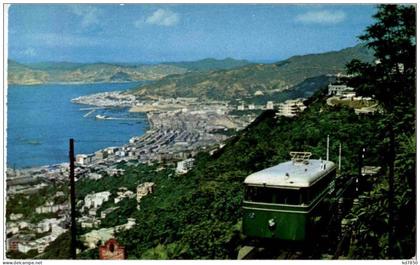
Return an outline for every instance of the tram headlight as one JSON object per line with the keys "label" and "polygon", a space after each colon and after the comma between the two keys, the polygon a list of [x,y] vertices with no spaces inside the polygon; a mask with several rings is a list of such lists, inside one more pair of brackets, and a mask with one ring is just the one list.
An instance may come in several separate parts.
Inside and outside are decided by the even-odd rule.
{"label": "tram headlight", "polygon": [[268,226],[270,230],[274,230],[276,226],[276,223],[274,219],[270,219],[269,221],[268,219]]}

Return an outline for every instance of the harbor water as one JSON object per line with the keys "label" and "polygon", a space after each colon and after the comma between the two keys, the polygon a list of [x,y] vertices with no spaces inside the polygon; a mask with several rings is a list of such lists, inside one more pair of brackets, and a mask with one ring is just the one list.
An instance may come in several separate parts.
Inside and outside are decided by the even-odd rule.
{"label": "harbor water", "polygon": [[[130,113],[127,108],[90,109],[90,106],[71,103],[71,99],[85,95],[102,92],[131,89],[140,86],[140,82],[128,83],[75,84],[54,84],[25,86],[21,85],[12,85],[8,86],[5,119],[7,119],[6,140],[7,168],[24,168],[34,166],[50,165],[64,162],[68,162],[68,144],[70,137],[75,139],[75,153],[92,153],[102,148],[110,146],[120,146],[126,144],[132,136],[141,136],[148,128],[148,123],[146,115],[142,113]],[[97,119],[96,115],[116,118],[114,119]]]}

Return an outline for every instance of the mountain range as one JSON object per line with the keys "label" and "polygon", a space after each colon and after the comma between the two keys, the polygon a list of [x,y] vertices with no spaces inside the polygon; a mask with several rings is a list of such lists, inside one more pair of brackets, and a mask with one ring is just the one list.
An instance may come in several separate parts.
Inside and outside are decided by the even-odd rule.
{"label": "mountain range", "polygon": [[86,64],[82,64],[62,62],[57,62],[39,63],[31,65],[25,65],[9,60],[8,65],[8,84],[22,84],[26,85],[52,83],[87,83],[110,82],[122,82],[146,80],[155,80],[163,77],[169,74],[181,74],[186,72],[186,69],[170,65],[142,65],[130,66],[104,63]]}
{"label": "mountain range", "polygon": [[[155,81],[131,91],[134,95],[147,98],[166,97],[198,97],[204,99],[216,99],[221,100],[243,98],[256,98],[254,94],[264,94],[264,99],[272,100],[278,98],[283,98],[282,94],[296,90],[303,93],[294,93],[295,97],[300,96],[307,96],[328,83],[329,79],[317,77],[332,75],[345,72],[345,64],[354,59],[371,62],[373,58],[372,52],[360,44],[354,47],[325,53],[294,56],[288,59],[268,64],[253,63],[249,61],[227,58],[222,60],[212,59],[205,59],[196,61],[170,62],[157,64],[98,63],[47,62],[27,64],[22,64],[12,60],[8,60],[8,83],[26,85],[52,83],[82,83],[115,82],[129,82],[147,80]],[[311,80],[316,80],[315,86]]]}
{"label": "mountain range", "polygon": [[179,67],[188,69],[190,71],[201,71],[201,72],[217,70],[237,68],[238,67],[244,66],[250,64],[250,62],[246,60],[239,60],[231,58],[227,58],[219,60],[211,58],[201,59],[203,60],[193,61],[187,61],[175,62],[163,63],[165,64],[177,66]]}
{"label": "mountain range", "polygon": [[357,59],[369,62],[373,60],[373,56],[372,52],[362,45],[357,46],[336,51],[324,53],[299,56],[294,56],[288,59],[271,64],[248,64],[240,67],[210,71],[192,71],[181,74],[169,75],[161,79],[141,87],[133,91],[133,94],[145,97],[170,96],[187,97],[194,97],[216,99],[225,99],[251,97],[258,91],[265,93],[281,92],[293,88],[308,79],[320,76],[333,75],[340,73],[344,73],[346,64],[353,59]]}
{"label": "mountain range", "polygon": [[8,84],[21,84],[26,85],[52,83],[87,83],[110,82],[127,82],[147,80],[158,80],[168,75],[181,74],[192,71],[210,71],[222,69],[229,69],[249,64],[249,62],[244,60],[236,60],[231,58],[227,58],[222,60],[212,59],[205,59],[197,61],[154,64],[100,63],[92,63],[52,62],[45,62],[28,64],[24,64],[11,60],[8,61]]}

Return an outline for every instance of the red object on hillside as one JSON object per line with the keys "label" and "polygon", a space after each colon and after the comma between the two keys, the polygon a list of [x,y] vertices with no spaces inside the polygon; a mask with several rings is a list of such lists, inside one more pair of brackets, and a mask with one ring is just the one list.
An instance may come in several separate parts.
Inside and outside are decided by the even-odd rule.
{"label": "red object on hillside", "polygon": [[100,259],[105,260],[120,260],[125,259],[125,247],[121,245],[114,239],[109,239],[109,240],[105,242],[105,244],[99,247],[99,255]]}

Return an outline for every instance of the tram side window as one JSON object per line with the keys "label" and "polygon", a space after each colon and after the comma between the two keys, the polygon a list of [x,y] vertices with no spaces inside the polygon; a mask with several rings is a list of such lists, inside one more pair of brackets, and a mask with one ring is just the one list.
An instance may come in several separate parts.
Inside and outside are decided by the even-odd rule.
{"label": "tram side window", "polygon": [[333,171],[326,176],[321,179],[322,180],[317,181],[314,185],[309,188],[309,196],[310,200],[313,200],[319,196],[329,185],[332,180],[334,175],[335,175],[335,171]]}
{"label": "tram side window", "polygon": [[249,201],[270,203],[285,204],[297,205],[303,203],[306,199],[306,194],[302,190],[288,189],[272,188],[256,187],[248,186],[246,189],[245,200]]}
{"label": "tram side window", "polygon": [[248,186],[246,189],[245,199],[248,201],[261,202],[272,203],[273,199],[273,193],[269,190],[272,190],[269,188]]}
{"label": "tram side window", "polygon": [[297,205],[301,203],[301,201],[300,190],[288,189],[276,189],[275,195],[275,199],[274,203],[283,204],[288,204]]}

